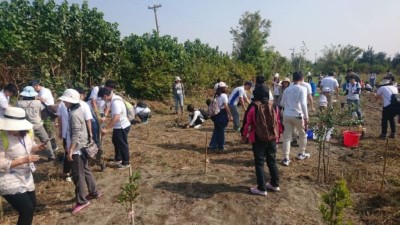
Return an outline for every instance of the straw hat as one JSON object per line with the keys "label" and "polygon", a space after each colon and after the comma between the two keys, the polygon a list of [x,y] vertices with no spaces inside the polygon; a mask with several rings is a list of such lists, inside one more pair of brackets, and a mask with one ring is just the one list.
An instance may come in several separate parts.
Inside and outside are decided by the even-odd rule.
{"label": "straw hat", "polygon": [[390,80],[388,79],[384,79],[378,84],[381,86],[385,85],[390,84]]}
{"label": "straw hat", "polygon": [[34,89],[32,86],[26,86],[23,90],[20,95],[24,97],[36,97],[38,94]]}
{"label": "straw hat", "polygon": [[291,81],[290,82],[290,78],[286,77],[282,82],[281,80],[281,83],[286,82],[288,82],[289,85]]}
{"label": "straw hat", "polygon": [[0,118],[0,128],[1,130],[10,131],[18,131],[29,130],[33,128],[33,124],[26,120],[26,115],[25,111],[21,108],[15,107],[8,107],[7,109],[6,107],[4,114],[4,118]]}
{"label": "straw hat", "polygon": [[73,89],[68,89],[64,91],[63,95],[59,98],[61,101],[68,102],[74,104],[76,104],[80,102],[80,96],[79,92]]}

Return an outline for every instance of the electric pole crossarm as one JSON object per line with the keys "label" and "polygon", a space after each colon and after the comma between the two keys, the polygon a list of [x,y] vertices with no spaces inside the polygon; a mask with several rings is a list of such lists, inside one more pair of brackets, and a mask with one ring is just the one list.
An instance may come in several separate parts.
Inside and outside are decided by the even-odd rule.
{"label": "electric pole crossarm", "polygon": [[159,32],[159,28],[157,16],[157,8],[163,7],[162,6],[161,4],[154,4],[153,2],[153,6],[148,6],[148,9],[152,9],[154,12],[156,26],[156,30],[158,34]]}

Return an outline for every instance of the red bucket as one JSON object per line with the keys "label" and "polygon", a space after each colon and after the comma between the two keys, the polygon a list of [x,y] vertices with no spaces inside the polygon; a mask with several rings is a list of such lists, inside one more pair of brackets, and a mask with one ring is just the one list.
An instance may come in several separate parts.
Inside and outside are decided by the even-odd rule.
{"label": "red bucket", "polygon": [[345,131],[343,132],[344,142],[344,146],[353,148],[358,147],[359,141],[361,134],[358,133],[354,131]]}

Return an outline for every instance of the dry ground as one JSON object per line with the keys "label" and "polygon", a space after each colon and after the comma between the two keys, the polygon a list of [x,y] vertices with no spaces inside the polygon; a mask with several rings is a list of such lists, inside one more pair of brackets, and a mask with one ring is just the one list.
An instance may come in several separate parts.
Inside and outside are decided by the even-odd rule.
{"label": "dry ground", "polygon": [[[227,134],[227,150],[221,154],[208,154],[207,174],[205,171],[205,147],[212,131],[212,122],[208,121],[201,129],[182,129],[176,126],[181,117],[171,114],[170,104],[158,102],[150,102],[151,108],[155,112],[148,125],[137,125],[132,127],[129,138],[133,169],[141,171],[140,194],[135,205],[135,224],[297,224],[323,224],[319,206],[321,202],[321,193],[326,192],[338,178],[344,177],[348,182],[354,206],[345,213],[355,224],[400,224],[400,189],[398,136],[395,141],[390,139],[384,193],[380,194],[380,187],[384,156],[385,142],[376,138],[379,134],[380,111],[370,107],[364,107],[364,112],[367,118],[367,134],[357,149],[344,148],[337,140],[330,145],[330,170],[327,183],[317,183],[318,156],[317,143],[310,141],[307,148],[311,155],[310,159],[302,161],[292,160],[292,164],[288,167],[279,166],[282,192],[268,193],[267,198],[249,194],[249,187],[256,184],[251,146],[237,143],[240,135],[229,130]],[[121,186],[127,181],[128,171],[109,168],[100,173],[98,166],[93,166],[98,185],[104,196],[100,201],[92,201],[91,206],[78,215],[71,215],[71,208],[74,203],[74,184],[63,181],[60,176],[62,164],[56,163],[41,162],[37,164],[38,171],[34,173],[38,205],[34,220],[36,225],[73,224],[129,224],[126,207],[115,202]],[[3,200],[5,211],[0,224],[15,224],[17,213]],[[109,136],[105,139],[106,159],[113,158],[113,149]],[[377,103],[365,95],[365,105],[379,107]],[[278,151],[278,160],[282,158],[280,145]],[[298,148],[292,147],[293,159]]]}

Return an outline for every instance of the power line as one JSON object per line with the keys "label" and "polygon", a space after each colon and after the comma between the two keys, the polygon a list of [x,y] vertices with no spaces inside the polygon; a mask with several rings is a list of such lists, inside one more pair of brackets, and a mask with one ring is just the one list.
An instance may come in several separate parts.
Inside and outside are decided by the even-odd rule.
{"label": "power line", "polygon": [[154,0],[153,1],[153,6],[148,6],[148,9],[152,9],[154,11],[155,19],[157,33],[159,33],[159,28],[157,16],[157,8],[159,8],[163,6],[160,4],[156,4],[155,5]]}

